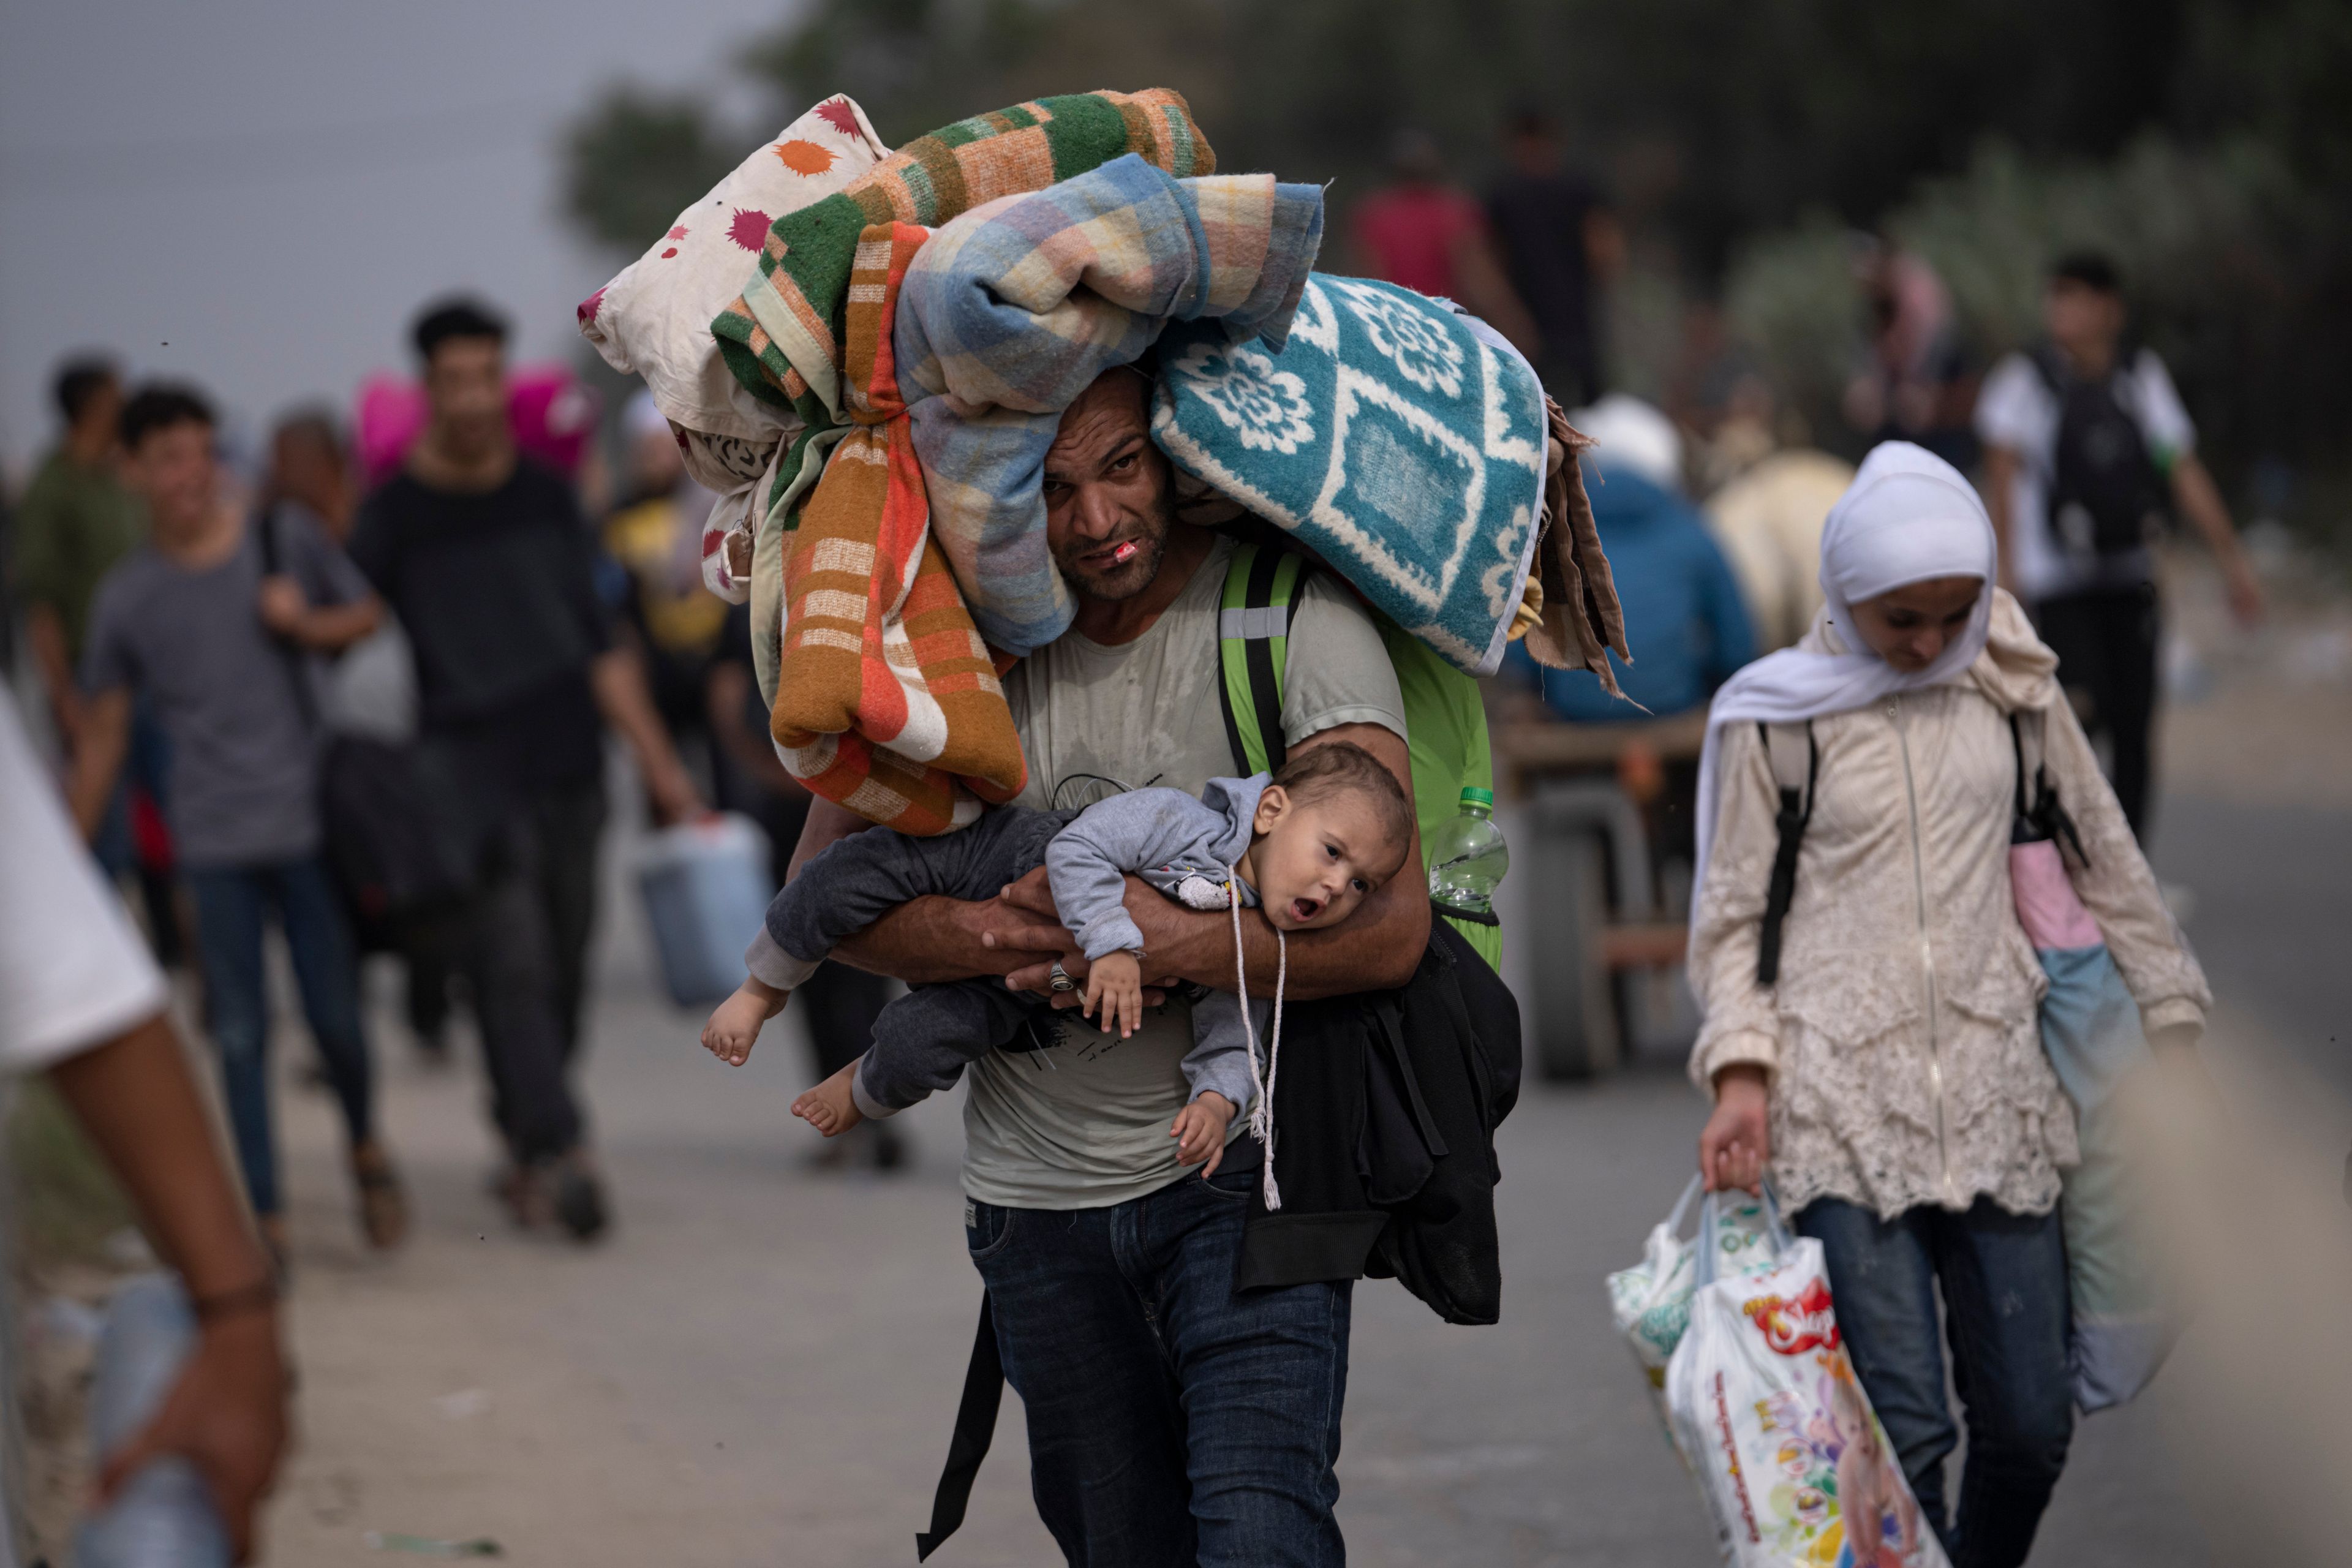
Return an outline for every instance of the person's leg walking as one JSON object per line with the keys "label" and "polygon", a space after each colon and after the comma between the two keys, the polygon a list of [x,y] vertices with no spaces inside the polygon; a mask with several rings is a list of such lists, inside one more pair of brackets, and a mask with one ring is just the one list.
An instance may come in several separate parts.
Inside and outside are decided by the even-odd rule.
{"label": "person's leg walking", "polygon": [[350,1166],[357,1191],[359,1223],[371,1246],[382,1248],[396,1246],[407,1234],[408,1212],[388,1154],[377,1139],[373,1116],[373,1066],[362,1021],[359,959],[342,906],[322,859],[312,857],[271,868],[269,871],[305,1015],[314,1042],[344,1118]]}
{"label": "person's leg walking", "polygon": [[1061,1212],[1007,1208],[967,1199],[967,1246],[992,1299],[998,1343],[1007,1380],[1023,1402],[1030,1451],[1033,1493],[1040,1516],[1073,1568],[1188,1568],[1195,1562],[1193,1521],[1188,1508],[1182,1409],[1151,1315],[1112,1244],[1120,1219],[1146,1198],[1111,1208]]}
{"label": "person's leg walking", "polygon": [[1233,1286],[1250,1192],[1259,1178],[1255,1167],[1203,1179],[1190,1175],[1140,1201],[1137,1219],[1155,1294],[1151,1299],[1160,1334],[1174,1362],[1186,1422],[1191,1500],[1202,1568],[1335,1568],[1345,1562],[1344,1543],[1334,1513],[1351,1314],[1351,1282],[1340,1281],[1240,1293]]}
{"label": "person's leg walking", "polygon": [[2069,1295],[2060,1215],[2018,1216],[1980,1198],[1964,1215],[1936,1212],[1928,1225],[1953,1353],[1955,1382],[1965,1415],[1968,1447],[1951,1541],[1955,1568],[2014,1568],[2024,1561],[2065,1460],[2073,1427],[2073,1389],[2068,1369]]}
{"label": "person's leg walking", "polygon": [[2147,843],[2153,784],[2153,724],[2158,699],[2161,617],[2155,586],[2151,584],[2136,592],[2113,595],[2107,609],[2107,707],[2112,761],[2112,783],[2126,819],[2139,841]]}
{"label": "person's leg walking", "polygon": [[191,870],[187,876],[197,907],[198,942],[206,1027],[220,1056],[224,1098],[249,1198],[256,1215],[269,1222],[280,1213],[271,1121],[268,1058],[268,1020],[263,964],[264,893],[256,874],[241,867]]}
{"label": "person's leg walking", "polygon": [[356,1147],[373,1139],[372,1065],[362,1020],[359,966],[349,928],[322,862],[313,857],[268,868],[267,875],[278,905],[306,1019],[344,1120],[349,1142]]}
{"label": "person's leg walking", "polygon": [[581,1116],[566,1083],[556,999],[551,935],[547,929],[545,904],[511,834],[492,847],[483,877],[467,905],[459,947],[481,1029],[485,1058],[492,1085],[494,1118],[517,1164],[529,1165],[569,1152],[581,1139]]}
{"label": "person's leg walking", "polygon": [[1926,1211],[1911,1210],[1889,1223],[1871,1211],[1839,1199],[1824,1198],[1811,1203],[1794,1217],[1797,1231],[1822,1242],[1838,1323],[1859,1378],[1927,1521],[1940,1539],[1948,1535],[1944,1469],[1958,1436],[1946,1396],[1946,1369],[1939,1331],[1933,1260],[1922,1230]]}
{"label": "person's leg walking", "polygon": [[554,1004],[564,1063],[568,1065],[578,1051],[588,978],[588,963],[597,903],[601,838],[607,813],[602,783],[593,782],[547,793],[532,805],[530,814],[535,839],[535,873],[550,936]]}

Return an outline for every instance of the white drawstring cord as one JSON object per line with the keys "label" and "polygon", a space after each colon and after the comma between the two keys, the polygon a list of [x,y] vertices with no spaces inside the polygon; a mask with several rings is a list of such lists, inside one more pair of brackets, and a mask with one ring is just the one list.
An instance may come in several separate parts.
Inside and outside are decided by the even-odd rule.
{"label": "white drawstring cord", "polygon": [[1251,1013],[1243,946],[1238,878],[1230,865],[1225,869],[1236,961],[1237,989],[1252,1071],[1254,1100],[1250,1114],[1250,1128],[1261,1143],[1264,1195],[1267,1211],[1278,1211],[1283,1205],[1274,1170],[1274,1129],[1272,1102],[1277,1072],[1286,974],[1286,940],[1279,927],[1276,927],[1278,958],[1270,1039],[1261,1076],[1255,1026]]}

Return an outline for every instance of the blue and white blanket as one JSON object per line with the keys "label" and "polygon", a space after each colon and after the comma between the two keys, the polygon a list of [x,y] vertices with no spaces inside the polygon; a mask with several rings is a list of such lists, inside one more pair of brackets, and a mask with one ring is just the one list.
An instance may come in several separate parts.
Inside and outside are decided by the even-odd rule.
{"label": "blue and white blanket", "polygon": [[1548,429],[1543,392],[1532,370],[1507,343],[1444,302],[1383,282],[1311,275],[1285,342],[1233,342],[1220,323],[1172,321],[1160,339],[1153,437],[1177,467],[1300,539],[1399,625],[1461,669],[1482,676],[1496,669],[1527,583],[1543,504]]}

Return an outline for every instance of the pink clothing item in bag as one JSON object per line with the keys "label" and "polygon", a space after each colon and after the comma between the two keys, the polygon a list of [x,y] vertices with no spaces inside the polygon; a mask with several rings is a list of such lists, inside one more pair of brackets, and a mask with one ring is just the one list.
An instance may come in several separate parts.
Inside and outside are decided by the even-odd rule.
{"label": "pink clothing item in bag", "polygon": [[2032,842],[2012,844],[2009,856],[2015,907],[2021,926],[2037,950],[2074,950],[2104,946],[2104,936],[2077,894],[2063,864],[2057,840],[2046,838]]}

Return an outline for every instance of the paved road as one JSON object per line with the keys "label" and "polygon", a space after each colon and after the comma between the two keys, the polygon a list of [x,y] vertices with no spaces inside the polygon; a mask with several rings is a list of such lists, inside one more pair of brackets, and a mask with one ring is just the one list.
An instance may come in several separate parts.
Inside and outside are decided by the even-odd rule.
{"label": "paved road", "polygon": [[[916,1114],[919,1161],[896,1180],[814,1175],[801,1163],[813,1142],[784,1112],[806,1076],[797,1037],[770,1038],[741,1073],[721,1070],[691,1045],[695,1023],[655,998],[631,910],[617,900],[606,935],[590,1083],[620,1211],[611,1243],[585,1253],[508,1233],[481,1190],[490,1163],[471,1070],[432,1075],[388,1048],[387,1109],[423,1211],[416,1244],[389,1263],[362,1258],[351,1239],[324,1104],[298,1095],[287,1117],[299,1262],[295,1307],[307,1442],[274,1516],[275,1563],[387,1563],[361,1544],[363,1530],[499,1539],[515,1564],[873,1564],[908,1560],[945,1442],[979,1292],[961,1249],[955,1106],[943,1100]],[[1699,1564],[1712,1560],[1696,1495],[1662,1438],[1633,1366],[1608,1331],[1600,1276],[1632,1258],[1684,1181],[1701,1110],[1673,1059],[1654,1057],[1596,1089],[1533,1089],[1504,1131],[1507,1320],[1491,1330],[1446,1328],[1391,1282],[1359,1286],[1340,1513],[1358,1564]],[[2352,864],[2352,815],[2224,811],[2184,802],[2167,815],[2158,861],[2199,896],[2192,927],[2223,994],[2340,1087],[2352,1079],[2326,1040],[2342,986],[2314,954],[2347,952],[2352,916],[2328,869]],[[2087,1567],[2219,1563],[2181,1500],[2174,1458],[2194,1447],[2163,1384],[2145,1402],[2084,1425],[2034,1561]],[[1011,1400],[965,1531],[935,1563],[1035,1565],[1053,1557],[1027,1502],[1017,1403]]]}

